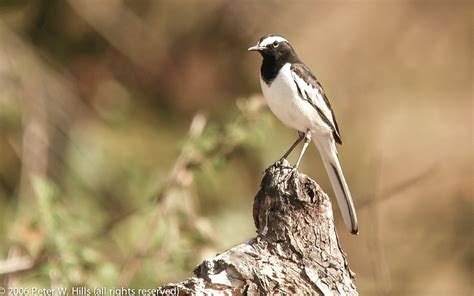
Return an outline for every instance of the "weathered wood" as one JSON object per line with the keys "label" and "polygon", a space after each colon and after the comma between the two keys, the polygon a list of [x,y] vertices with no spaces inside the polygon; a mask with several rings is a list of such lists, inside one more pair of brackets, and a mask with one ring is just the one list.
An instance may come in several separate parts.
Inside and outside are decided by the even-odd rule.
{"label": "weathered wood", "polygon": [[162,288],[162,292],[171,291],[179,291],[179,295],[239,295],[243,294],[250,295],[358,295],[347,260],[340,246],[333,221],[333,217],[330,200],[317,183],[305,175],[291,169],[286,160],[280,160],[266,170],[260,189],[255,198],[253,210],[254,221],[257,229],[257,237],[233,247],[219,255],[205,260],[194,270],[195,276],[180,283],[169,284]]}

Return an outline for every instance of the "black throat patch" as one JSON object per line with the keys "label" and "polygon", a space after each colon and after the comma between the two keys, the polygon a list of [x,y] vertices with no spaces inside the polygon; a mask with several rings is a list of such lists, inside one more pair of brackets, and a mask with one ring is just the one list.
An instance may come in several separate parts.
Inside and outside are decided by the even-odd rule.
{"label": "black throat patch", "polygon": [[267,46],[267,49],[260,51],[260,53],[263,57],[263,61],[261,67],[261,76],[263,81],[269,86],[277,76],[282,67],[287,63],[296,63],[300,61],[296,54],[294,50],[288,42],[284,41],[285,42],[280,42],[278,46],[276,47]]}
{"label": "black throat patch", "polygon": [[262,52],[263,59],[261,67],[261,76],[263,81],[269,86],[270,86],[273,81],[277,76],[280,70],[286,63],[287,62],[282,60],[284,59],[276,59],[274,56],[263,53]]}

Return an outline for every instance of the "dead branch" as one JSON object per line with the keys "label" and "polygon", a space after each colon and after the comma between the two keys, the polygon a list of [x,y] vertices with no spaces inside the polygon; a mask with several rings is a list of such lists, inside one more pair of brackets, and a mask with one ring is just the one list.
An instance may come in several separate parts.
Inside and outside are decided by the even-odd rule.
{"label": "dead branch", "polygon": [[263,295],[358,295],[345,254],[340,247],[334,224],[330,200],[317,183],[299,172],[292,172],[287,160],[280,160],[267,169],[261,183],[261,188],[254,199],[253,216],[257,231],[257,237],[236,246],[214,257],[206,259],[194,270],[195,276],[179,283],[171,283],[161,288],[162,292],[171,291],[179,291],[179,295],[254,295],[258,294]]}

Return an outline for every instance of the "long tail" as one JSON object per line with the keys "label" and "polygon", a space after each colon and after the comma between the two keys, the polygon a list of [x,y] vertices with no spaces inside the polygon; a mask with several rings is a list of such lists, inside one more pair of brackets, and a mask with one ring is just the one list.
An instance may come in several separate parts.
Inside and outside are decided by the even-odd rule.
{"label": "long tail", "polygon": [[321,155],[322,160],[331,182],[344,221],[346,226],[351,232],[353,234],[358,234],[358,222],[354,206],[350,192],[346,182],[340,165],[334,140],[330,134],[326,136],[318,136],[313,138],[316,145]]}

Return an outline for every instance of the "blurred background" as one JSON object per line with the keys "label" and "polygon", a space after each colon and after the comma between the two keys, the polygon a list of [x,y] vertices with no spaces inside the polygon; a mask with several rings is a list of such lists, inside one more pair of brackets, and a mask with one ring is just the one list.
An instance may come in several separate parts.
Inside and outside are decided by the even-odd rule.
{"label": "blurred background", "polygon": [[[36,0],[1,0],[0,5],[0,287],[56,287],[67,286],[151,288],[192,276],[192,269],[204,259],[256,235],[250,210],[264,169],[280,158],[298,134],[284,126],[270,113],[261,96],[258,76],[261,57],[246,51],[264,34],[277,33],[285,35],[322,83],[336,112],[344,144],[338,151],[360,218],[360,236],[351,236],[345,229],[336,205],[334,211],[342,246],[356,275],[356,283],[361,295],[472,295],[474,258],[473,129],[473,6],[470,1],[274,1]],[[300,170],[312,177],[332,196],[332,191],[315,146],[308,149]]]}

